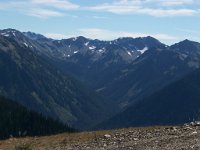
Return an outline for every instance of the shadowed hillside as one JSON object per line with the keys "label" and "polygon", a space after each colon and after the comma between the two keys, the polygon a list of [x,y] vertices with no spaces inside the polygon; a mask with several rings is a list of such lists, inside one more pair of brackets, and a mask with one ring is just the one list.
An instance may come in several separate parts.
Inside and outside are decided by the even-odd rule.
{"label": "shadowed hillside", "polygon": [[75,131],[75,130],[69,127],[68,127],[60,122],[54,120],[43,116],[35,112],[31,111],[20,105],[15,102],[12,101],[0,96],[0,139],[8,138],[11,136],[31,136],[42,135],[46,135],[64,132],[71,132]]}

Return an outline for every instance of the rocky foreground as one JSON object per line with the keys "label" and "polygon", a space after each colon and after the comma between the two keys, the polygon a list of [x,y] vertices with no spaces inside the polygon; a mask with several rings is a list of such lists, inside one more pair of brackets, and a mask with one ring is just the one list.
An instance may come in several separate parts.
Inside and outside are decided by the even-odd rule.
{"label": "rocky foreground", "polygon": [[191,150],[189,149],[200,150],[200,122],[193,122],[182,126],[164,127],[157,127],[135,128],[122,129],[116,130],[102,131],[90,132],[74,133],[70,134],[68,133],[50,136],[42,137],[11,138],[4,141],[0,141],[0,150],[10,150],[14,149],[18,146],[22,146],[25,145],[34,150],[117,150],[115,149],[122,150],[175,150]]}

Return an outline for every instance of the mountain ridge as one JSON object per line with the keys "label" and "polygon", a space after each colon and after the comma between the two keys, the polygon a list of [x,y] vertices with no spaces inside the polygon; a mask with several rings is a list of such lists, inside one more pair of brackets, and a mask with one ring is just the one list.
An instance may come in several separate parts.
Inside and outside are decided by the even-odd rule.
{"label": "mountain ridge", "polygon": [[[130,106],[139,100],[147,97],[151,95],[155,92],[172,83],[199,68],[200,64],[200,43],[187,40],[185,40],[170,46],[165,45],[156,39],[150,36],[142,38],[121,38],[111,41],[92,40],[82,36],[60,40],[55,40],[47,38],[42,35],[29,32],[21,32],[11,29],[0,30],[0,54],[2,61],[0,62],[2,75],[0,92],[5,95],[14,96],[26,106],[32,105],[39,107],[34,107],[41,111],[44,110],[50,113],[57,113],[56,116],[67,121],[73,122],[81,128],[90,127],[89,123],[93,122],[91,127],[114,114],[125,110]],[[25,92],[24,97],[28,98],[29,102],[20,96],[23,93],[22,88]],[[12,80],[16,84],[10,84]],[[96,114],[99,118],[95,117]]]}
{"label": "mountain ridge", "polygon": [[[5,96],[16,100],[25,106],[29,108],[49,116],[49,115],[64,122],[73,125],[78,128],[87,127],[91,124],[99,121],[110,113],[109,111],[103,111],[105,106],[108,107],[110,103],[103,99],[105,98],[99,96],[92,91],[86,88],[77,81],[73,79],[48,62],[42,55],[40,55],[31,48],[23,44],[19,44],[18,41],[13,40],[12,38],[0,36],[0,67],[1,72],[0,85],[0,93]],[[95,118],[95,114],[99,116],[99,118]]]}

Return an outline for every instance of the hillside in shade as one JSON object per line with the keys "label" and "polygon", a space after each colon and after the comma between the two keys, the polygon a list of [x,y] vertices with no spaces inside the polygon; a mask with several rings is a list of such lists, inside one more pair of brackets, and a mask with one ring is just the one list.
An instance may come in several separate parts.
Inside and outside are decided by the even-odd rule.
{"label": "hillside in shade", "polygon": [[20,32],[15,30],[8,30],[7,32],[12,36],[0,36],[0,70],[1,74],[0,81],[0,94],[7,97],[15,100],[26,107],[33,110],[43,114],[43,115],[52,117],[56,119],[80,129],[88,128],[93,125],[101,121],[105,118],[109,116],[114,109],[109,111],[110,104],[106,99],[99,95],[65,73],[64,73],[55,66],[47,61],[43,55],[39,53],[36,49],[32,47],[28,47],[24,43],[29,41],[34,43],[34,41],[30,40]]}
{"label": "hillside in shade", "polygon": [[136,102],[131,106],[127,108],[124,112],[120,113],[117,115],[106,121],[99,126],[103,128],[119,128],[135,126],[141,126],[164,125],[174,125],[181,124],[195,120],[200,120],[200,110],[199,112],[200,104],[200,87],[199,89],[200,81],[200,70],[197,70],[183,78],[171,84],[156,92],[150,96],[140,100]]}
{"label": "hillside in shade", "polygon": [[66,125],[65,125],[58,121],[42,116],[42,115],[35,112],[29,110],[13,101],[0,96],[0,139],[3,139],[8,138],[12,136],[16,137],[17,136],[37,136],[54,134],[64,132],[71,132],[76,131]]}

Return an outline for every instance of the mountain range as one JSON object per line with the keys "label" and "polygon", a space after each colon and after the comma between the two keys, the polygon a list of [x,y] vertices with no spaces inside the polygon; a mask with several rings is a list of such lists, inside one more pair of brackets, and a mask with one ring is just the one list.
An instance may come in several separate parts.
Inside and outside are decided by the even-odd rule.
{"label": "mountain range", "polygon": [[[198,104],[199,93],[195,82],[196,78],[190,77],[198,71],[200,64],[200,43],[192,41],[185,40],[170,46],[164,44],[152,37],[141,37],[137,38],[125,37],[110,41],[93,40],[81,36],[73,38],[58,40],[47,38],[43,35],[30,32],[22,32],[12,29],[0,30],[0,95],[13,99],[28,108],[59,120],[72,126],[79,129],[89,129],[93,127],[104,128],[108,128],[132,126],[139,126],[161,124],[175,124],[189,121],[192,119],[198,119]],[[188,116],[184,118],[187,113],[181,107],[174,112],[174,108],[179,106],[181,102],[180,106],[188,106]],[[190,96],[192,91],[196,92],[195,99]],[[174,115],[174,119],[161,120],[165,117],[168,118]],[[189,102],[194,103],[196,107],[193,105],[189,106]],[[162,109],[164,103],[167,107]],[[178,95],[169,94],[174,92]],[[163,110],[163,113],[159,112]]]}
{"label": "mountain range", "polygon": [[[110,105],[105,99],[86,87],[85,87],[80,83],[78,81],[67,75],[47,61],[42,54],[37,51],[41,47],[37,47],[32,46],[28,47],[24,44],[25,42],[30,43],[32,42],[37,44],[36,42],[31,40],[18,31],[12,30],[6,31],[12,36],[0,36],[0,70],[1,74],[0,83],[0,94],[11,99],[13,99],[32,110],[39,112],[47,116],[50,116],[63,122],[72,125],[77,128],[85,128],[97,123],[105,117],[109,116],[109,110],[105,111],[106,107]],[[4,34],[5,30],[0,34]],[[100,116],[97,119],[96,116]]]}

